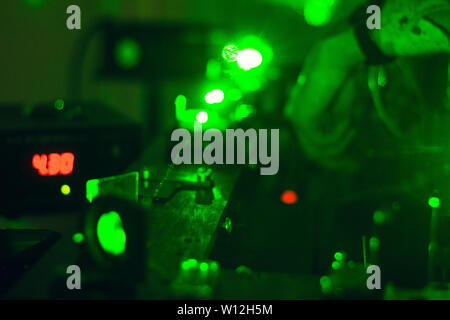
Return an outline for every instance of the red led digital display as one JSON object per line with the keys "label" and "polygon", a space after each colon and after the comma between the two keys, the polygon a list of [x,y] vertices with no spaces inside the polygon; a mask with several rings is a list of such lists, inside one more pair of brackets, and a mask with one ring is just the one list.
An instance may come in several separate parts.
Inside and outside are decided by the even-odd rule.
{"label": "red led digital display", "polygon": [[52,153],[47,156],[46,154],[35,154],[32,159],[32,165],[34,169],[38,170],[39,175],[44,176],[48,175],[52,176],[60,174],[63,175],[68,175],[73,172],[73,168],[75,157],[73,153],[64,153],[60,154]]}

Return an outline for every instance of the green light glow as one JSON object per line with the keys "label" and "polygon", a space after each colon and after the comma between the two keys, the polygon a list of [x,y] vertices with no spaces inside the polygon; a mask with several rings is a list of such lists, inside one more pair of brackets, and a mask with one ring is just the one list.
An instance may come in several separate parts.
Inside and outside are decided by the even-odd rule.
{"label": "green light glow", "polygon": [[219,264],[215,261],[214,261],[210,263],[210,270],[213,272],[217,272],[219,268]]}
{"label": "green light glow", "polygon": [[71,193],[71,189],[69,185],[65,184],[61,186],[61,192],[62,194],[67,196],[68,195]]}
{"label": "green light glow", "polygon": [[248,267],[243,265],[240,266],[235,269],[235,271],[236,273],[242,275],[250,275],[254,272]]}
{"label": "green light glow", "polygon": [[202,111],[198,113],[196,117],[197,121],[203,124],[204,122],[205,124],[208,120],[208,116],[207,112],[203,111]]}
{"label": "green light glow", "polygon": [[139,45],[136,41],[132,39],[127,38],[121,40],[117,45],[115,51],[115,56],[117,63],[121,68],[126,69],[131,69],[137,66],[141,59],[141,50]]}
{"label": "green light glow", "polygon": [[242,69],[247,71],[255,68],[261,65],[263,61],[263,59],[262,55],[258,50],[252,49],[244,49],[238,53],[238,55],[236,59],[238,66]]}
{"label": "green light glow", "polygon": [[205,262],[201,262],[203,263],[200,263],[199,268],[201,272],[207,272],[209,269],[209,264]]}
{"label": "green light glow", "polygon": [[341,267],[341,263],[337,261],[334,261],[332,264],[332,268],[333,270],[337,270]]}
{"label": "green light glow", "polygon": [[191,269],[196,268],[198,265],[198,261],[195,259],[189,259],[187,260],[186,260],[181,263],[181,267],[183,271],[187,271]]}
{"label": "green light glow", "polygon": [[309,25],[316,26],[321,26],[326,24],[330,21],[332,16],[333,10],[336,0],[307,0],[304,7],[304,16],[306,21]]}
{"label": "green light glow", "polygon": [[216,79],[220,77],[221,71],[221,65],[219,61],[215,59],[210,59],[207,64],[207,68],[206,73],[208,79]]}
{"label": "green light glow", "polygon": [[215,104],[222,103],[224,99],[224,92],[220,89],[216,89],[209,92],[205,95],[205,101],[209,104]]}
{"label": "green light glow", "polygon": [[125,253],[126,241],[126,234],[123,228],[122,220],[117,212],[113,211],[103,214],[99,219],[97,225],[97,236],[100,244],[104,251],[109,253],[113,255],[119,255]]}
{"label": "green light glow", "polygon": [[336,252],[334,255],[335,260],[338,261],[342,261],[344,257],[343,253],[341,252]]}
{"label": "green light glow", "polygon": [[233,44],[230,44],[223,49],[222,55],[226,62],[232,62],[236,61],[237,58],[239,53],[239,50],[237,46]]}
{"label": "green light glow", "polygon": [[80,243],[84,241],[84,235],[81,233],[75,233],[72,238],[73,242],[76,243]]}
{"label": "green light glow", "polygon": [[428,201],[428,205],[433,208],[438,208],[440,205],[440,199],[436,197],[430,197]]}
{"label": "green light glow", "polygon": [[64,101],[61,99],[59,99],[55,101],[54,105],[55,109],[59,110],[59,111],[63,110],[64,106]]}
{"label": "green light glow", "polygon": [[185,117],[187,106],[187,100],[185,96],[183,95],[178,95],[175,100],[175,109],[176,119],[178,119],[180,121],[184,119]]}
{"label": "green light glow", "polygon": [[328,294],[326,293],[331,293],[332,291],[333,286],[332,281],[329,276],[323,276],[320,278],[320,282],[321,288],[323,293]]}
{"label": "green light glow", "polygon": [[369,241],[369,245],[372,250],[378,250],[380,245],[380,240],[376,237],[371,237]]}
{"label": "green light glow", "polygon": [[230,218],[228,216],[223,223],[222,226],[226,231],[226,232],[231,233],[232,229],[232,222]]}
{"label": "green light glow", "polygon": [[379,210],[378,210],[374,213],[373,218],[373,220],[375,224],[380,225],[384,224],[386,221],[386,215],[383,211]]}
{"label": "green light glow", "polygon": [[253,107],[250,105],[244,104],[242,104],[238,106],[235,111],[235,117],[236,121],[241,121],[245,118],[249,117],[253,112]]}
{"label": "green light glow", "polygon": [[243,96],[242,91],[236,88],[230,90],[227,95],[231,101],[239,101]]}
{"label": "green light glow", "polygon": [[378,73],[377,84],[381,87],[385,87],[387,83],[387,79],[386,72],[384,69],[380,69]]}
{"label": "green light glow", "polygon": [[93,180],[88,180],[86,184],[86,197],[89,202],[92,203],[93,200],[98,196],[99,190],[98,186],[99,182],[99,180],[97,179],[91,179]]}

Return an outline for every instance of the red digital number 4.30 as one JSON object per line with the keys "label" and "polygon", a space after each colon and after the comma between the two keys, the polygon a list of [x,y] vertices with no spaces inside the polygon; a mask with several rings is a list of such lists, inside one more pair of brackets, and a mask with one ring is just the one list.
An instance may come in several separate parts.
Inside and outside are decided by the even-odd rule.
{"label": "red digital number 4.30", "polygon": [[72,173],[73,169],[74,161],[75,157],[73,153],[64,153],[60,154],[52,153],[47,156],[46,154],[38,155],[40,154],[35,154],[32,159],[32,163],[33,167],[37,170],[40,175],[44,176],[48,175],[52,176],[60,174],[63,175],[68,175]]}

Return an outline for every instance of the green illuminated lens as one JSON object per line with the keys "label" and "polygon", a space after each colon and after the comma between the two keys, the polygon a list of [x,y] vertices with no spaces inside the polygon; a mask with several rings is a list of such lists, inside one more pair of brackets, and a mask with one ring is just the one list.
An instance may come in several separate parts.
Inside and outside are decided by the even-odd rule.
{"label": "green illuminated lens", "polygon": [[103,214],[99,219],[97,225],[97,236],[100,244],[103,250],[113,255],[119,255],[124,253],[126,245],[126,234],[123,228],[122,220],[117,212],[113,211]]}

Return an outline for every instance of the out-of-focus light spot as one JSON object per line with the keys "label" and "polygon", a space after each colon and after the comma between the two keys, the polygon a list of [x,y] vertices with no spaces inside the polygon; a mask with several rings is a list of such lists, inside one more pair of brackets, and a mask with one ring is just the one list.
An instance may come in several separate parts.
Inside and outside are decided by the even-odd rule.
{"label": "out-of-focus light spot", "polygon": [[209,264],[205,262],[201,262],[203,263],[200,263],[199,268],[201,272],[207,272],[209,268]]}
{"label": "out-of-focus light spot", "polygon": [[122,220],[117,212],[113,211],[101,215],[97,223],[97,235],[100,245],[104,251],[109,253],[113,255],[119,255],[125,253],[126,241],[126,234],[123,228]]}
{"label": "out-of-focus light spot", "polygon": [[341,252],[336,252],[334,255],[335,260],[338,261],[342,261],[344,257],[344,254]]}
{"label": "out-of-focus light spot", "polygon": [[329,276],[322,276],[320,279],[320,283],[322,291],[325,294],[331,293],[332,291],[333,286],[332,281]]}
{"label": "out-of-focus light spot", "polygon": [[60,99],[59,99],[55,101],[54,105],[55,109],[59,110],[60,111],[64,109],[64,100]]}
{"label": "out-of-focus light spot", "polygon": [[185,108],[187,103],[187,100],[185,96],[183,95],[178,95],[175,100],[175,105],[176,107],[180,107]]}
{"label": "out-of-focus light spot", "polygon": [[225,96],[223,91],[219,89],[216,89],[209,92],[205,95],[205,101],[209,104],[215,104],[223,102]]}
{"label": "out-of-focus light spot", "polygon": [[197,267],[198,265],[198,261],[195,259],[190,259],[183,261],[181,264],[181,269],[184,271],[189,271],[189,270]]}
{"label": "out-of-focus light spot", "polygon": [[298,197],[295,191],[289,190],[287,190],[283,192],[281,196],[281,201],[286,204],[290,205],[294,204],[298,201]]}
{"label": "out-of-focus light spot", "polygon": [[134,40],[129,38],[125,38],[120,41],[117,45],[115,51],[115,56],[117,63],[121,68],[126,69],[131,69],[137,66],[141,59],[141,49],[139,44]]}
{"label": "out-of-focus light spot", "polygon": [[201,123],[206,123],[208,120],[208,116],[207,112],[203,111],[202,111],[198,113],[196,117],[197,121]]}
{"label": "out-of-focus light spot", "polygon": [[81,233],[75,233],[72,238],[73,242],[76,243],[80,243],[84,241],[84,235]]}
{"label": "out-of-focus light spot", "polygon": [[387,218],[386,217],[386,213],[380,210],[377,210],[373,215],[373,220],[375,224],[380,225],[381,225],[385,223]]}
{"label": "out-of-focus light spot", "polygon": [[438,208],[440,205],[440,199],[437,197],[430,197],[428,201],[428,205],[433,208]]}
{"label": "out-of-focus light spot", "polygon": [[242,265],[238,267],[235,270],[237,274],[245,274],[249,275],[252,274],[252,270],[246,266]]}
{"label": "out-of-focus light spot", "polygon": [[229,62],[233,62],[236,61],[239,53],[239,50],[237,46],[233,44],[230,44],[223,49],[222,54],[223,57],[225,61]]}
{"label": "out-of-focus light spot", "polygon": [[212,261],[210,264],[210,270],[213,272],[217,272],[219,268],[219,264],[215,261]]}
{"label": "out-of-focus light spot", "polygon": [[312,26],[321,26],[327,24],[331,19],[333,11],[333,7],[335,4],[336,0],[307,0],[304,6],[304,16],[307,23]]}
{"label": "out-of-focus light spot", "polygon": [[376,237],[371,237],[369,241],[369,245],[372,250],[378,250],[380,245],[380,240]]}
{"label": "out-of-focus light spot", "polygon": [[252,49],[245,49],[241,51],[240,51],[236,59],[239,67],[244,70],[250,70],[255,68],[261,65],[263,61],[263,58],[261,54],[258,50]]}
{"label": "out-of-focus light spot", "polygon": [[337,270],[341,267],[341,263],[338,261],[334,261],[332,264],[332,268],[333,270]]}
{"label": "out-of-focus light spot", "polygon": [[71,189],[69,185],[65,184],[61,186],[61,193],[66,196],[70,194],[71,193]]}

